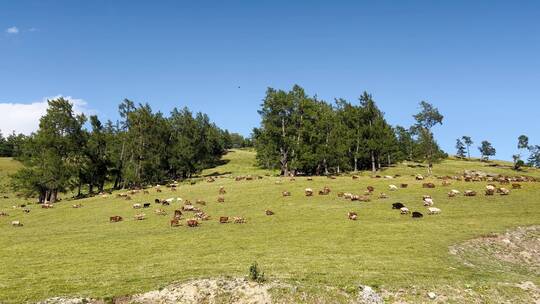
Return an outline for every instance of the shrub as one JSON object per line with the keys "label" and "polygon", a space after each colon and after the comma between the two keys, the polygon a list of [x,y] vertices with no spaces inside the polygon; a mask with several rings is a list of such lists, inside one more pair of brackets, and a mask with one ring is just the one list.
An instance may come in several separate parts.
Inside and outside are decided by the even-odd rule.
{"label": "shrub", "polygon": [[256,261],[249,267],[249,279],[256,282],[261,283],[265,281],[266,280],[265,275],[259,267]]}

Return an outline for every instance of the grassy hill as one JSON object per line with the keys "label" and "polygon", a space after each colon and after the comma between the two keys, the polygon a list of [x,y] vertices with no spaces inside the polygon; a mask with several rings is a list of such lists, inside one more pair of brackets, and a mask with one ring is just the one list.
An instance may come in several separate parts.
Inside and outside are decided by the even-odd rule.
{"label": "grassy hill", "polygon": [[[137,293],[160,288],[172,282],[200,278],[245,276],[250,263],[257,261],[270,279],[293,283],[308,289],[324,298],[327,285],[352,294],[359,283],[390,291],[415,288],[419,292],[405,296],[410,300],[425,299],[425,290],[469,289],[485,296],[488,303],[493,292],[504,299],[520,299],[524,291],[501,284],[528,281],[540,284],[539,275],[527,269],[489,262],[480,268],[468,266],[449,253],[449,246],[480,236],[518,226],[540,224],[540,183],[523,183],[524,189],[514,191],[508,196],[485,196],[448,198],[446,194],[450,189],[483,191],[485,183],[454,182],[451,187],[441,187],[439,180],[429,179],[438,185],[435,189],[424,189],[410,174],[425,173],[425,168],[402,165],[384,170],[381,175],[402,174],[399,178],[391,180],[370,178],[367,173],[355,180],[345,176],[334,179],[316,176],[312,182],[303,177],[292,181],[273,176],[251,181],[236,181],[229,176],[274,173],[254,167],[254,152],[236,149],[225,156],[223,165],[206,171],[202,174],[222,176],[212,183],[200,182],[194,185],[181,185],[176,193],[166,189],[161,193],[152,188],[149,194],[135,194],[130,202],[113,195],[107,198],[95,197],[77,201],[83,204],[84,208],[72,209],[73,202],[65,200],[57,204],[54,209],[42,209],[30,204],[31,213],[27,214],[11,206],[25,201],[8,193],[9,199],[0,198],[0,210],[9,213],[9,217],[0,217],[0,302],[15,303],[38,300],[61,295],[75,296],[110,297]],[[161,207],[153,204],[155,198],[165,199],[171,197],[206,200],[207,206],[199,206],[213,218],[197,228],[168,227],[173,211],[180,208],[180,202]],[[515,175],[501,162],[497,168],[473,161],[447,160],[435,166],[435,175],[457,175],[468,169]],[[391,204],[400,200],[412,210],[426,211],[421,199],[423,194],[430,194],[443,214],[414,220],[391,209]],[[337,197],[336,193],[341,191],[362,194],[368,185],[374,186],[377,194],[383,191],[389,195],[389,199],[377,199],[376,194],[370,202],[352,202]],[[247,218],[247,224],[219,224],[218,216],[241,216]],[[327,196],[304,197],[306,186],[316,190],[329,186],[333,192]],[[12,160],[2,159],[0,163],[2,180],[8,171],[18,167]],[[389,193],[388,184],[409,183],[409,188]],[[151,209],[132,210],[132,203],[152,202]],[[220,185],[227,190],[224,203],[216,203]],[[108,220],[113,215],[123,215],[124,222],[111,224]],[[351,221],[346,218],[349,211],[358,211],[359,220]],[[133,215],[146,212],[147,220],[133,221]],[[167,209],[168,216],[154,215],[154,208]],[[522,174],[540,177],[539,170],[530,169]],[[10,227],[11,220],[20,220],[25,227]],[[291,191],[292,197],[282,197],[283,190]],[[275,215],[265,216],[265,208],[274,211]],[[328,302],[339,301],[329,296]],[[277,291],[278,296],[289,297]]]}

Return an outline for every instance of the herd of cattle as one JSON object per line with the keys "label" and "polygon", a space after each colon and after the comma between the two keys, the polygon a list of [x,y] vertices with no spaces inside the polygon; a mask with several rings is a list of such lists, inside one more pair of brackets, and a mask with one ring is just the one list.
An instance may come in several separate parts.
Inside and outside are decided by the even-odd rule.
{"label": "herd of cattle", "polygon": [[[511,190],[501,185],[510,184],[513,190],[522,188],[520,182],[532,182],[536,180],[531,177],[486,176],[473,173],[466,173],[462,176],[451,176],[437,177],[441,180],[441,185],[446,187],[452,185],[452,180],[470,182],[487,182],[485,189],[485,196],[502,195],[509,195]],[[169,206],[174,203],[180,203],[181,207],[175,210],[169,222],[171,227],[183,226],[182,217],[186,216],[185,223],[187,227],[198,227],[202,221],[209,221],[211,217],[199,207],[194,205],[190,201],[177,197],[175,198],[161,199],[155,198],[154,205]],[[368,186],[361,195],[348,192],[338,192],[337,197],[352,201],[367,202],[371,200],[375,191],[374,186]],[[423,195],[422,200],[428,215],[441,214],[441,209],[434,207],[434,199],[429,195]],[[412,218],[422,218],[423,214],[419,211],[411,211],[401,202],[392,203],[392,209],[398,209],[402,215],[411,214]],[[135,189],[115,195],[126,200],[131,200],[133,195],[140,193],[150,194],[150,189]],[[219,216],[219,223],[224,224],[232,222],[239,224],[246,223],[246,219],[239,216]],[[224,186],[220,186],[218,192],[217,203],[224,203],[226,191]],[[391,184],[387,186],[389,191],[396,191],[400,189],[408,188],[408,184],[402,183],[398,185]],[[146,209],[152,207],[150,202],[132,204],[132,209]],[[109,222],[116,223],[125,220],[121,215],[109,216]],[[263,177],[241,176],[236,176],[235,181],[259,179]],[[169,213],[161,207],[153,211],[157,216],[165,216]],[[318,191],[318,195],[329,195],[332,190],[327,186]],[[448,192],[448,197],[452,198],[462,194],[459,190],[453,189]],[[137,213],[132,218],[137,221],[146,219],[146,213]],[[349,211],[346,217],[351,220],[358,220],[357,212]],[[431,189],[437,186],[432,182],[422,182],[422,188]],[[477,192],[472,190],[464,190],[463,195],[469,197],[477,196]],[[315,192],[312,188],[305,188],[304,193],[306,197],[314,196]],[[25,204],[13,207],[21,210],[25,213],[31,213]],[[177,182],[166,185],[173,192],[177,190]],[[48,209],[53,208],[55,204],[43,203],[40,208]],[[195,204],[201,206],[207,206],[204,200],[196,199]],[[15,227],[24,226],[20,221],[15,220],[10,223]],[[286,197],[291,196],[291,191],[283,191],[281,196]],[[162,186],[158,185],[153,188],[158,193],[162,192]],[[382,192],[377,197],[382,200],[389,196]],[[423,181],[424,177],[418,174],[414,177],[418,181]],[[265,214],[269,216],[274,215],[273,211],[265,209]],[[392,176],[374,177],[392,179],[400,176],[399,175]],[[7,212],[0,211],[0,217],[9,216]],[[71,206],[75,208],[82,208],[82,204],[78,203]],[[206,181],[210,183],[214,182],[215,178],[209,177]],[[112,194],[100,193],[104,199]],[[282,184],[284,180],[280,179],[275,184]],[[358,179],[358,175],[353,175],[352,179]],[[290,178],[291,182],[295,180],[294,176]],[[308,182],[314,178],[307,177]],[[328,178],[335,179],[332,175]],[[495,185],[496,182],[500,184],[499,186]]]}

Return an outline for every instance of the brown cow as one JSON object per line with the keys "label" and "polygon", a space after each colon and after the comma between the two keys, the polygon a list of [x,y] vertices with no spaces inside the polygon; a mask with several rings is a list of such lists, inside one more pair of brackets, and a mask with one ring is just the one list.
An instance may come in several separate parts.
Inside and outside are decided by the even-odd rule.
{"label": "brown cow", "polygon": [[111,216],[110,218],[110,222],[113,223],[122,221],[124,219],[120,216]]}
{"label": "brown cow", "polygon": [[375,188],[372,186],[367,186],[367,191],[370,193],[374,192]]}
{"label": "brown cow", "polygon": [[190,227],[196,227],[200,224],[199,223],[196,219],[188,219],[187,222],[187,226]]}
{"label": "brown cow", "polygon": [[354,180],[359,178],[359,176],[357,175],[353,175],[352,178]]}
{"label": "brown cow", "polygon": [[229,217],[225,216],[221,216],[219,220],[219,221],[221,224],[228,223],[229,221]]}
{"label": "brown cow", "polygon": [[8,213],[1,211],[0,212],[0,216],[9,216]]}
{"label": "brown cow", "polygon": [[338,192],[337,195],[339,197],[343,197],[344,196],[344,192]]}
{"label": "brown cow", "polygon": [[323,188],[324,189],[319,191],[319,195],[328,195],[331,191],[329,187],[326,186]]}
{"label": "brown cow", "polygon": [[424,188],[435,188],[435,184],[431,183],[423,183],[422,186]]}
{"label": "brown cow", "polygon": [[268,210],[265,210],[265,214],[269,216],[274,215],[274,212],[270,210],[266,209]]}
{"label": "brown cow", "polygon": [[218,196],[217,201],[219,203],[224,203],[225,201],[225,197],[222,196]]}
{"label": "brown cow", "polygon": [[182,215],[182,211],[180,210],[175,210],[174,213],[174,218],[176,219],[180,219]]}
{"label": "brown cow", "polygon": [[291,193],[288,191],[284,191],[282,192],[282,196],[285,196],[283,197],[287,196],[291,196]]}
{"label": "brown cow", "polygon": [[512,185],[512,189],[520,189],[522,188],[521,184],[517,183],[513,183]]}
{"label": "brown cow", "polygon": [[219,195],[222,195],[226,194],[226,190],[225,190],[224,186],[220,186],[219,191]]}
{"label": "brown cow", "polygon": [[404,183],[403,183],[399,186],[402,188],[407,188],[408,186],[408,184]]}
{"label": "brown cow", "polygon": [[173,227],[177,227],[181,225],[179,221],[179,218],[174,218],[170,220],[170,226]]}
{"label": "brown cow", "polygon": [[348,219],[353,220],[357,220],[357,213],[355,212],[348,212]]}

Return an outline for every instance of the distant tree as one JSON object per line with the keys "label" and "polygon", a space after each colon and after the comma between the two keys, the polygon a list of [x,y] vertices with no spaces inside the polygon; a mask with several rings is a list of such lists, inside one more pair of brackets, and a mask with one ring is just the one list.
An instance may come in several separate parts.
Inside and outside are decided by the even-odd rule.
{"label": "distant tree", "polygon": [[467,156],[469,160],[470,158],[470,146],[472,146],[474,144],[471,138],[472,137],[466,136],[462,136],[462,140],[466,147],[467,151]]}
{"label": "distant tree", "polygon": [[433,163],[439,159],[433,134],[431,129],[438,124],[442,124],[444,116],[439,113],[438,109],[431,104],[425,101],[420,102],[421,111],[417,114],[413,116],[416,121],[415,128],[418,133],[424,142],[423,149],[423,153],[428,164],[428,173],[432,174]]}
{"label": "distant tree", "polygon": [[479,147],[478,147],[482,157],[482,159],[487,160],[489,160],[489,157],[492,156],[496,155],[496,150],[492,145],[491,143],[485,140],[481,142],[481,146]]}
{"label": "distant tree", "polygon": [[518,149],[527,149],[529,146],[529,140],[527,136],[525,135],[520,135],[518,138]]}
{"label": "distant tree", "polygon": [[466,149],[464,143],[458,138],[456,141],[456,155],[460,158],[465,158],[466,154]]}
{"label": "distant tree", "polygon": [[540,147],[539,145],[529,146],[530,155],[528,159],[528,165],[532,166],[533,167],[540,168]]}

